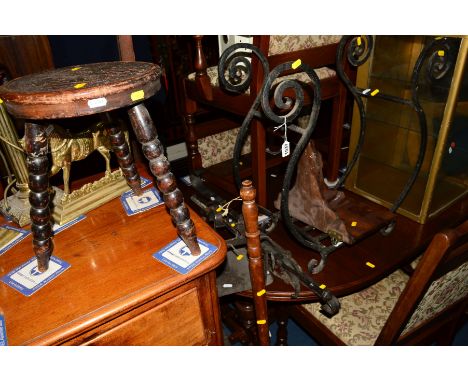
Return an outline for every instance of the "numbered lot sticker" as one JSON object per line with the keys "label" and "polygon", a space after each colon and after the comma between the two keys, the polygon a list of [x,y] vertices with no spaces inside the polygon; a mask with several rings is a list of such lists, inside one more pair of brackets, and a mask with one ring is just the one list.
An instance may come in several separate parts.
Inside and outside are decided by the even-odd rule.
{"label": "numbered lot sticker", "polygon": [[138,195],[134,195],[132,191],[124,193],[121,197],[121,202],[128,216],[143,212],[153,208],[163,203],[163,201],[158,191],[153,187],[151,187],[143,192],[143,194],[139,196]]}
{"label": "numbered lot sticker", "polygon": [[184,242],[179,238],[178,238],[154,254],[153,255],[154,258],[182,274],[187,274],[217,250],[217,247],[201,239],[197,239],[200,246],[201,252],[199,256],[193,256]]}
{"label": "numbered lot sticker", "polygon": [[52,255],[49,262],[49,269],[42,273],[38,270],[36,257],[32,258],[9,273],[1,278],[0,281],[17,290],[25,296],[30,296],[53,280],[70,267],[70,264]]}

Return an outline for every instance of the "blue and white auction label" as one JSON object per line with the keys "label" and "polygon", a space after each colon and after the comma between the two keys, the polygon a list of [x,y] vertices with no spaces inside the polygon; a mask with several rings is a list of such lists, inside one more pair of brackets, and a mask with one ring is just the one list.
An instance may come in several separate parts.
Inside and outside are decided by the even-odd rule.
{"label": "blue and white auction label", "polygon": [[0,346],[7,346],[8,344],[7,342],[6,329],[4,317],[3,315],[0,315]]}
{"label": "blue and white auction label", "polygon": [[121,196],[121,202],[128,216],[143,212],[153,208],[164,203],[158,191],[153,187],[152,187],[144,191],[142,195],[134,195],[132,191],[129,194],[125,193]]}
{"label": "blue and white auction label", "polygon": [[[151,180],[144,177],[140,177],[141,181],[141,188],[144,188],[152,183],[152,181]],[[133,195],[133,190],[128,190],[122,194],[122,197],[127,197],[131,195]]]}
{"label": "blue and white auction label", "polygon": [[66,229],[82,220],[86,217],[85,215],[81,215],[76,218],[69,221],[68,222],[61,225],[60,225],[56,223],[52,226],[52,230],[54,234],[56,234]]}
{"label": "blue and white auction label", "polygon": [[140,178],[141,180],[141,187],[144,188],[152,183],[152,181],[151,180],[141,176]]}
{"label": "blue and white auction label", "polygon": [[70,264],[51,255],[49,263],[49,269],[42,273],[38,270],[36,257],[34,257],[7,274],[0,279],[4,283],[17,290],[26,296],[30,296],[50,282],[70,267]]}
{"label": "blue and white auction label", "polygon": [[0,250],[0,255],[1,255],[18,243],[26,237],[31,233],[31,231],[13,227],[3,224],[5,225],[0,225],[0,237],[4,242]]}
{"label": "blue and white auction label", "polygon": [[202,253],[198,256],[193,256],[184,242],[179,238],[178,238],[154,254],[153,257],[157,260],[167,265],[182,274],[186,274],[202,262],[216,251],[217,247],[201,239],[197,239]]}

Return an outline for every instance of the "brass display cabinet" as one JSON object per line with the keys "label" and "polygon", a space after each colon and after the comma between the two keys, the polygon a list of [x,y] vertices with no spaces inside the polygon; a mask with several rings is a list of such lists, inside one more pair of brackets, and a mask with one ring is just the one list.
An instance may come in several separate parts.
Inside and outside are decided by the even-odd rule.
{"label": "brass display cabinet", "polygon": [[[413,184],[395,211],[422,224],[468,193],[468,71],[466,63],[468,44],[468,37],[400,36],[376,36],[370,57],[358,70],[356,86],[369,96],[364,99],[365,133],[361,146],[359,158],[346,180],[345,188],[385,206],[391,207],[411,178],[416,165],[419,170]],[[358,145],[360,130],[359,111],[354,107],[350,144],[350,161]],[[417,62],[421,62],[416,86],[412,86]],[[420,106],[422,113],[418,113],[411,105],[412,101]],[[402,102],[388,102],[392,99],[402,99]]]}

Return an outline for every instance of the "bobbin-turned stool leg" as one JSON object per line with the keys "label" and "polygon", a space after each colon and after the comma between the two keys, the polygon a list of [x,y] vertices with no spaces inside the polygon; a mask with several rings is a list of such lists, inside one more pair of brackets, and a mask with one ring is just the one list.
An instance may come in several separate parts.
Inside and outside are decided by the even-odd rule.
{"label": "bobbin-turned stool leg", "polygon": [[51,238],[51,218],[49,206],[49,189],[48,160],[47,156],[48,146],[48,141],[45,127],[36,123],[28,122],[25,125],[25,147],[27,155],[27,165],[29,176],[29,184],[30,192],[29,196],[30,206],[31,228],[33,236],[33,246],[35,254],[37,258],[38,268],[40,272],[45,272],[48,268],[53,246]]}
{"label": "bobbin-turned stool leg", "polygon": [[199,255],[201,251],[196,236],[196,230],[188,209],[185,205],[182,193],[177,187],[176,179],[170,171],[170,165],[168,160],[163,154],[163,148],[157,136],[157,132],[152,120],[144,104],[141,103],[130,108],[128,112],[133,129],[138,140],[142,145],[143,153],[148,160],[152,174],[156,177],[158,189],[162,192],[165,204],[169,209],[174,223],[177,227],[178,233],[190,251],[192,255]]}
{"label": "bobbin-turned stool leg", "polygon": [[107,112],[104,116],[105,126],[110,138],[111,147],[117,158],[120,167],[123,173],[127,183],[133,191],[135,195],[142,195],[141,179],[135,165],[133,157],[123,131],[117,123],[111,119]]}

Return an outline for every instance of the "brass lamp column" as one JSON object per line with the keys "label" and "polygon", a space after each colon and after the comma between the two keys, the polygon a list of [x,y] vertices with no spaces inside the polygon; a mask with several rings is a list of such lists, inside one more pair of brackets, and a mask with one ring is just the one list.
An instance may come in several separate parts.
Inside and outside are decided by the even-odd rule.
{"label": "brass lamp column", "polygon": [[[24,152],[18,146],[19,139],[15,127],[7,113],[0,99],[0,145],[6,161],[5,166],[7,167],[7,171],[13,174],[16,182],[15,187],[18,190],[13,195],[6,197],[7,192],[5,192],[5,197],[0,203],[0,209],[4,214],[9,216],[20,226],[24,226],[30,223],[29,211],[30,207],[28,197],[29,197],[28,176],[26,165],[26,158]],[[7,187],[14,185],[11,182]]]}

